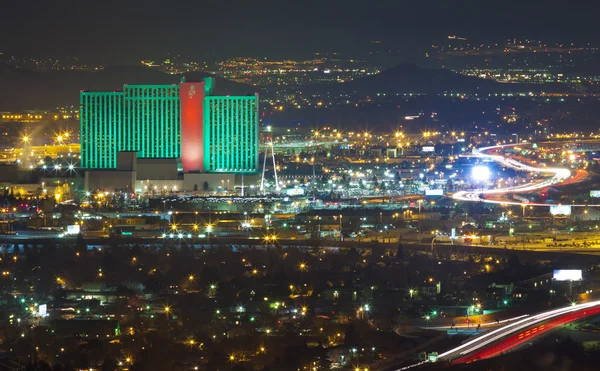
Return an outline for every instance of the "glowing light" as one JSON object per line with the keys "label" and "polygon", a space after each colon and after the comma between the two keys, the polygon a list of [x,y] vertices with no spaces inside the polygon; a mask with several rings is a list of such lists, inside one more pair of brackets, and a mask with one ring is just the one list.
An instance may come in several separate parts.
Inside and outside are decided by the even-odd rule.
{"label": "glowing light", "polygon": [[485,181],[489,180],[490,176],[490,171],[488,167],[480,165],[477,165],[472,167],[472,176],[474,180],[479,181]]}

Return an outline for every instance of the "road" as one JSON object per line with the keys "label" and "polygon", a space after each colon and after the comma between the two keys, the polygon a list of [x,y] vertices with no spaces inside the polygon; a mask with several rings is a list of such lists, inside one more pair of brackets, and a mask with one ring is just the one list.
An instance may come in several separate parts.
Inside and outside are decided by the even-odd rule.
{"label": "road", "polygon": [[600,307],[594,307],[580,310],[560,316],[545,322],[523,330],[517,334],[512,335],[494,345],[481,349],[466,356],[452,361],[452,364],[469,363],[494,357],[515,349],[522,345],[531,341],[562,325],[593,315],[600,313]]}
{"label": "road", "polygon": [[[470,191],[463,191],[457,192],[452,195],[453,199],[461,201],[478,202],[482,202],[507,205],[525,205],[521,202],[485,198],[485,195],[496,196],[506,195],[512,193],[519,193],[539,191],[548,187],[566,183],[572,175],[570,170],[562,168],[544,167],[537,167],[522,163],[511,158],[499,155],[489,154],[489,152],[500,150],[509,147],[513,147],[517,144],[490,146],[474,150],[472,155],[468,156],[484,159],[490,159],[512,169],[544,175],[550,175],[550,177],[541,181],[527,183],[511,187],[500,188],[481,190],[476,192]],[[527,203],[527,205],[534,206],[558,206],[558,204],[534,203]],[[597,206],[593,205],[574,204],[570,206],[580,207]],[[577,177],[581,176],[579,172],[575,176]]]}
{"label": "road", "polygon": [[[528,316],[492,330],[484,332],[480,335],[456,347],[439,354],[438,361],[448,361],[454,363],[458,363],[476,360],[475,358],[482,359],[492,357],[507,351],[519,345],[523,342],[533,338],[532,334],[538,336],[561,324],[570,322],[591,315],[600,313],[600,301],[593,301],[551,310]],[[393,371],[402,371],[414,368],[428,363],[426,360],[396,369]],[[523,337],[528,339],[522,341]]]}

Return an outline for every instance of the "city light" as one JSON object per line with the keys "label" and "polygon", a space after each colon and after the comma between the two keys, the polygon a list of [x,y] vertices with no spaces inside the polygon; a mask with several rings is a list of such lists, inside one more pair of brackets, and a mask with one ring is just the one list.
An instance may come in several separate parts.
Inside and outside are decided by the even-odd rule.
{"label": "city light", "polygon": [[481,181],[485,181],[489,180],[490,176],[490,171],[488,167],[486,166],[477,165],[472,168],[472,176],[474,180]]}
{"label": "city light", "polygon": [[[218,28],[196,22],[198,41],[189,45],[208,54],[181,50],[162,56],[168,37],[156,38],[148,29],[169,29],[171,40],[184,40],[180,17],[169,17],[176,4],[141,9],[152,14],[114,28],[90,5],[81,3],[71,18],[87,22],[53,22],[55,37],[43,38],[48,47],[33,51],[34,35],[43,35],[45,20],[61,20],[60,9],[49,6],[42,15],[22,10],[8,12],[22,27],[9,35],[23,50],[18,55],[3,49],[0,58],[12,84],[2,87],[0,193],[0,272],[5,348],[16,363],[46,363],[53,370],[85,350],[72,338],[99,343],[80,366],[116,369],[279,369],[287,366],[308,371],[380,369],[406,371],[479,362],[518,351],[522,359],[539,359],[535,347],[527,347],[558,328],[589,332],[571,340],[580,349],[596,329],[593,319],[600,314],[595,257],[600,254],[600,137],[594,103],[600,95],[600,65],[596,65],[598,46],[572,32],[576,24],[594,24],[594,10],[577,13],[573,3],[561,7],[563,41],[550,41],[552,7],[538,7],[538,13],[512,11],[542,35],[535,41],[516,28],[502,37],[467,21],[464,34],[432,38],[424,22],[413,22],[419,49],[401,51],[423,56],[422,65],[390,64],[399,54],[387,29],[376,39],[356,40],[355,50],[333,50],[306,36],[293,42],[295,49],[316,52],[295,58],[278,49],[251,52],[253,44],[275,48],[262,31],[276,19],[295,17],[294,32],[312,29],[324,40],[379,26],[370,13],[432,17],[412,3],[343,8],[339,22],[329,28],[308,19],[320,11],[289,3],[256,12],[256,4],[220,4],[213,14],[244,48],[219,41]],[[112,36],[100,61],[89,55],[89,46],[72,45],[79,55],[70,58],[59,45],[70,45],[63,35],[88,35],[91,26],[98,35]],[[471,18],[510,25],[491,5],[483,3],[469,10]],[[124,41],[131,41],[131,29],[140,47],[128,51],[135,66],[116,67]],[[442,29],[457,19],[462,7],[446,7],[435,19]],[[269,27],[282,40],[290,40],[290,29]],[[593,358],[578,357],[581,368],[595,368]],[[186,6],[189,15],[204,14],[199,4]],[[248,15],[249,22],[229,22],[237,13]],[[123,15],[141,11],[124,1]],[[393,341],[394,331],[409,336],[411,341]],[[546,344],[549,350],[562,347],[553,338]]]}

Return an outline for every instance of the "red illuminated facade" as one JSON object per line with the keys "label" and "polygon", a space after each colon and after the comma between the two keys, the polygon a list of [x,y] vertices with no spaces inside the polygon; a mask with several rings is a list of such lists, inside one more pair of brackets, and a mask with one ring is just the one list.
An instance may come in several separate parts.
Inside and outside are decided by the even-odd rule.
{"label": "red illuminated facade", "polygon": [[181,107],[181,160],[184,172],[197,171],[204,171],[204,141],[203,108],[205,93],[205,82],[186,82],[182,81],[179,86],[179,95]]}

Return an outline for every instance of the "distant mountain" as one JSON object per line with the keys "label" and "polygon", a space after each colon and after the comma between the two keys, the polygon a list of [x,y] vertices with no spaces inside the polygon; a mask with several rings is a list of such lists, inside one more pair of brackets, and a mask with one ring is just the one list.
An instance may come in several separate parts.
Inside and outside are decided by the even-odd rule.
{"label": "distant mountain", "polygon": [[[4,64],[0,64],[0,110],[7,111],[30,109],[53,109],[58,106],[79,106],[79,91],[84,90],[121,90],[124,84],[177,84],[183,75],[171,75],[143,66],[110,66],[98,71],[69,70],[44,72],[33,71],[17,68]],[[213,76],[215,80],[215,94],[243,95],[252,94],[258,90],[251,86],[234,82],[218,77]],[[195,72],[185,74],[187,81],[197,81],[202,78],[212,76],[208,73]]]}
{"label": "distant mountain", "polygon": [[312,86],[313,91],[318,91],[354,93],[360,95],[388,94],[421,93],[432,94],[450,91],[491,93],[508,90],[506,84],[502,84],[489,80],[466,76],[444,69],[432,69],[422,68],[412,64],[402,64],[395,67],[385,70],[378,74],[364,77],[344,83],[316,86]]}

